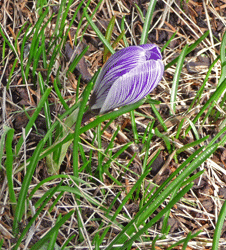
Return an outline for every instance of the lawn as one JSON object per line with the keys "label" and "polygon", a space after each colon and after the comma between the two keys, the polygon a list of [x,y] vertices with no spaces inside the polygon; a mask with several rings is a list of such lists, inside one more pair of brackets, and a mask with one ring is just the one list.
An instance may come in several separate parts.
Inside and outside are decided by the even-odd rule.
{"label": "lawn", "polygon": [[[225,27],[226,1],[176,0],[154,0],[150,1],[134,0],[92,0],[35,0],[5,1],[0,2],[0,160],[0,249],[96,249],[184,249],[226,249],[226,147],[226,78],[226,38]],[[143,55],[149,56],[153,70],[149,75],[139,63]],[[123,68],[115,72],[121,81],[106,76],[119,66]],[[157,85],[145,90],[147,83]],[[137,85],[128,91],[134,79]],[[133,68],[127,76],[127,67]],[[125,60],[120,62],[118,54]],[[161,68],[164,63],[164,74]]]}

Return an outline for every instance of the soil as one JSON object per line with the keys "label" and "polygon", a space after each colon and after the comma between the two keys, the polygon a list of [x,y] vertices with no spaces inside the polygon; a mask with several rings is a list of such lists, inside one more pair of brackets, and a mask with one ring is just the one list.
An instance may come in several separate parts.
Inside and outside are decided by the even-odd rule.
{"label": "soil", "polygon": [[[179,97],[176,114],[170,117],[170,90],[175,71],[175,65],[165,71],[164,79],[150,95],[154,99],[162,102],[156,106],[171,134],[175,134],[184,114],[191,120],[198,112],[194,106],[191,112],[187,110],[200,87],[210,66],[220,53],[220,47],[223,35],[225,31],[226,1],[212,0],[213,1],[191,0],[187,1],[183,0],[166,1],[158,0],[155,8],[148,37],[148,43],[156,43],[161,49],[176,31],[177,32],[174,38],[163,52],[165,66],[179,55],[186,44],[190,45],[197,41],[205,32],[210,31],[209,36],[200,43],[196,49],[186,56],[185,64],[182,71],[178,93]],[[195,180],[193,189],[185,196],[183,201],[172,209],[169,221],[171,237],[198,231],[202,228],[203,232],[198,241],[194,241],[187,249],[210,249],[216,222],[222,203],[226,196],[226,180],[223,170],[212,169],[211,164],[215,164],[224,170],[226,166],[226,148],[219,148],[212,158],[204,164],[198,170],[206,169],[206,173],[203,177]],[[40,100],[41,92],[37,82],[37,77],[30,75],[25,85],[19,63],[16,63],[15,69],[9,85],[8,79],[15,60],[15,56],[0,34],[0,96],[2,104],[0,110],[0,125],[6,124],[15,130],[15,138],[13,143],[16,144],[21,135],[22,129],[26,127]],[[84,48],[89,47],[84,57],[80,60],[73,73],[66,78],[61,76],[64,98],[69,106],[74,105],[79,74],[82,76],[79,91],[81,93],[96,71],[103,66],[103,54],[104,46],[100,40],[89,25],[82,40],[77,46],[72,45],[72,40],[76,33],[79,21],[82,16],[82,9],[71,28],[68,39],[62,49],[62,55],[58,59],[58,63],[63,69],[73,61],[76,56],[82,52]],[[107,0],[103,2],[93,19],[99,30],[104,35],[112,15],[116,15],[116,24],[113,30],[112,43],[120,33],[119,28],[123,15],[128,26],[125,35],[130,45],[139,45],[143,27],[142,16],[146,14],[148,6],[147,1],[119,0],[121,1],[111,1],[112,12]],[[33,26],[37,21],[37,16],[34,12],[34,1],[0,1],[0,22],[6,35],[14,42],[19,30],[27,21]],[[161,153],[152,165],[152,171],[148,177],[155,180],[155,183],[159,185],[190,155],[188,151],[182,152],[178,157],[178,163],[170,155],[162,140],[154,136],[152,140],[153,150],[150,151],[150,156],[155,152],[157,145],[161,149]],[[27,149],[26,158],[31,157],[35,147],[47,132],[46,122],[43,111],[35,122],[35,127],[28,136],[26,145]],[[133,134],[130,119],[125,115],[115,120],[115,126],[122,125],[122,134],[115,139],[115,146],[123,145],[127,141],[133,140]],[[0,239],[4,237],[9,240],[4,242],[5,249],[10,249],[12,215],[10,211],[10,205],[4,203],[6,207],[4,214],[0,212],[1,223],[7,229],[7,233],[0,232]],[[221,69],[218,63],[211,73],[205,90],[200,100],[200,106],[207,102],[210,93],[217,85]],[[151,120],[144,116],[156,117],[149,105],[145,104],[136,111],[144,115],[136,119],[141,123],[137,124],[138,133],[142,134],[145,130],[143,125],[147,125]],[[223,114],[218,121],[212,120],[198,132],[203,136],[210,135],[210,141],[219,130],[217,123],[226,118]],[[59,103],[57,95],[53,91],[49,97],[52,119],[55,120],[57,116],[65,111]],[[49,176],[44,161],[38,165],[34,176],[39,182]],[[118,158],[124,162],[135,152],[141,156],[143,152],[142,144],[138,143],[133,151],[127,150]],[[132,162],[131,169],[135,174],[127,173],[131,178],[136,178],[141,172],[142,163],[139,157]],[[72,173],[72,158],[70,149],[59,172]],[[104,134],[103,148],[107,147],[116,127],[109,127]],[[126,205],[127,210],[131,215],[137,213],[139,206],[138,202],[132,201]],[[178,144],[184,145],[197,139],[190,133],[186,137],[175,140]],[[6,186],[0,181],[0,199],[3,205]],[[83,209],[84,222],[88,220],[94,210]],[[226,222],[223,227],[221,238],[222,248],[224,250],[224,242],[226,235]],[[91,239],[96,229],[95,223],[89,222],[89,231]],[[46,71],[41,63],[37,69],[46,81]],[[90,191],[95,197],[101,197],[101,193],[97,186]],[[39,227],[45,231],[51,227],[47,219]],[[74,4],[70,11],[66,21],[69,22],[78,4]],[[161,133],[165,132],[160,123],[156,118],[155,126]],[[48,85],[53,87],[53,81],[58,73],[53,71]],[[89,8],[91,14],[94,10],[98,1],[91,1]],[[65,195],[64,200],[65,204],[70,204],[72,196]],[[93,158],[93,168],[97,167],[97,151]],[[103,180],[106,185],[112,185],[112,180],[106,177]],[[126,45],[121,40],[115,50],[119,50]],[[87,158],[89,155],[89,148],[86,144],[83,148]],[[57,6],[51,6],[51,11],[56,14],[59,10]],[[18,47],[20,48],[23,37],[23,31],[18,40]],[[24,174],[18,174],[14,176],[21,182]],[[87,135],[83,135],[83,139],[91,142],[92,138]],[[118,173],[112,168],[111,175],[118,178]],[[157,225],[157,229],[160,233],[162,226],[162,221]],[[129,184],[121,177],[121,181],[128,188]],[[109,207],[113,198],[113,196],[106,201]],[[50,23],[54,26],[56,19],[55,15]],[[41,237],[41,233],[36,235],[34,241],[36,241]],[[116,193],[120,191],[118,187],[111,189]],[[137,13],[137,5],[141,11],[139,15],[133,13]],[[2,170],[0,178],[4,181],[4,174]],[[62,235],[57,242],[63,243]],[[48,51],[48,37],[45,47]],[[118,203],[111,210],[116,211]],[[99,215],[95,215],[96,220],[100,219]],[[82,27],[87,23],[85,18]],[[168,159],[168,166],[164,167]],[[115,228],[114,235],[118,233]],[[79,37],[83,34],[80,30]],[[61,230],[67,235],[66,230]],[[77,239],[73,239],[75,245]],[[83,161],[81,156],[81,166]],[[166,248],[170,245],[166,244]]]}

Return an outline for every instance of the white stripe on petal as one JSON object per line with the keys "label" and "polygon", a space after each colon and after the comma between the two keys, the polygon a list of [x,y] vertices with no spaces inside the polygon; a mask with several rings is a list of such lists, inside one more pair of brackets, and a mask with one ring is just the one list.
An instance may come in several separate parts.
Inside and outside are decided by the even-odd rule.
{"label": "white stripe on petal", "polygon": [[99,96],[110,86],[119,78],[118,75],[120,71],[126,71],[123,73],[126,73],[137,66],[137,65],[146,61],[145,53],[144,49],[138,46],[131,46],[126,48],[125,48],[117,52],[109,58],[109,59],[105,64],[100,73],[96,81],[96,83],[94,87],[94,91],[95,91],[97,96]]}
{"label": "white stripe on petal", "polygon": [[104,113],[115,108],[126,105],[134,103],[142,99],[152,91],[157,85],[163,76],[164,68],[163,62],[160,60],[154,61],[156,60],[151,60],[139,65],[135,68],[130,71],[117,79],[112,86],[109,91],[101,109],[99,113]]}

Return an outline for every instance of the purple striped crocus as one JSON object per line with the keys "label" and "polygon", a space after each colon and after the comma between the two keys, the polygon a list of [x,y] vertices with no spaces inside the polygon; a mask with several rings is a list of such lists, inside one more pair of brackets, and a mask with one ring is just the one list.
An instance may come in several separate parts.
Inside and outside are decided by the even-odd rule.
{"label": "purple striped crocus", "polygon": [[132,104],[142,99],[150,93],[157,85],[160,81],[163,75],[164,67],[160,50],[155,44],[145,44],[138,46],[131,46],[123,49],[117,52],[110,57],[103,67],[96,81],[93,92],[90,99],[90,109],[101,114],[102,114],[119,107],[126,105]]}

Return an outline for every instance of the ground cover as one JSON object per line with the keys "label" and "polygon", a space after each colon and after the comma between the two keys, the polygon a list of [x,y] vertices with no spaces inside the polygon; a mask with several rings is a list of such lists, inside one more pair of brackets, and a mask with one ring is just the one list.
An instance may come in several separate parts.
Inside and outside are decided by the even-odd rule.
{"label": "ground cover", "polygon": [[[225,1],[181,1],[177,0],[141,1],[7,1],[0,1],[0,75],[1,125],[0,156],[1,160],[0,175],[0,244],[2,249],[219,249],[225,249],[225,173],[226,156],[225,143],[226,137],[225,96],[225,24],[226,6]],[[87,109],[87,103],[98,73],[111,54],[125,47],[154,42],[162,51],[165,72],[162,80],[146,99],[100,116],[81,118]]]}

